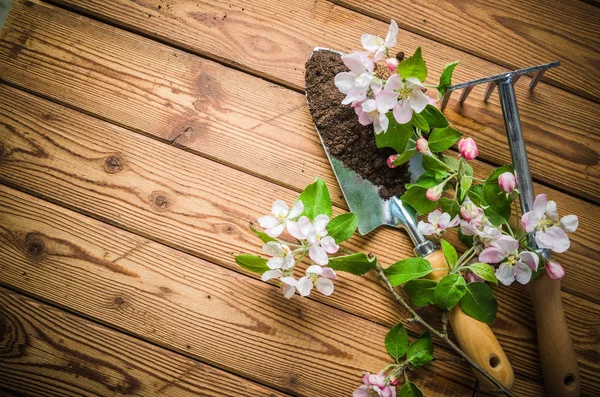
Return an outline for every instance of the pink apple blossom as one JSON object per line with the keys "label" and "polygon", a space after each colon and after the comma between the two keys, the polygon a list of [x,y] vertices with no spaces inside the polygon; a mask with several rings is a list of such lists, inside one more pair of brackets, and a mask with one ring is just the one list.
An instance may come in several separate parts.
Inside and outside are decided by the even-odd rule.
{"label": "pink apple blossom", "polygon": [[349,104],[353,102],[360,102],[366,99],[368,91],[374,80],[373,70],[374,66],[373,61],[368,58],[368,53],[360,52],[343,55],[341,58],[345,65],[349,68],[349,72],[340,72],[334,77],[334,82],[339,91],[346,95],[341,104]]}
{"label": "pink apple blossom", "polygon": [[272,215],[263,216],[258,219],[260,226],[264,228],[267,235],[275,238],[279,236],[290,222],[299,216],[303,212],[304,208],[302,201],[298,200],[295,202],[290,210],[287,204],[282,200],[276,200],[272,205]]}
{"label": "pink apple blossom", "polygon": [[412,77],[404,79],[397,73],[388,79],[383,91],[392,92],[396,95],[397,101],[393,107],[393,113],[394,117],[399,124],[407,124],[412,118],[413,112],[420,113],[426,107],[429,102],[428,97],[422,91],[423,85],[418,78]]}
{"label": "pink apple blossom", "polygon": [[510,172],[503,172],[498,178],[498,183],[503,192],[509,193],[513,192],[515,190],[516,186],[516,178],[514,174]]}
{"label": "pink apple blossom", "polygon": [[440,184],[435,186],[428,189],[427,188],[426,194],[426,198],[430,201],[436,201],[440,200],[443,190],[443,184]]}
{"label": "pink apple blossom", "polygon": [[474,140],[470,138],[461,138],[458,143],[458,148],[461,156],[467,160],[471,160],[475,159],[478,155],[478,149],[476,144]]}
{"label": "pink apple blossom", "polygon": [[432,154],[429,148],[428,142],[426,138],[420,137],[422,138],[417,139],[417,140],[415,144],[416,150],[420,153],[424,155],[430,156]]}
{"label": "pink apple blossom", "polygon": [[297,280],[291,275],[292,271],[291,270],[285,271],[280,270],[282,269],[275,269],[264,272],[260,279],[265,282],[277,278],[281,283],[281,289],[283,294],[286,299],[290,299],[295,293],[298,280]]}
{"label": "pink apple blossom", "polygon": [[549,259],[546,263],[546,271],[548,275],[551,279],[557,280],[563,278],[565,273],[564,269],[560,263],[556,261],[550,260]]}
{"label": "pink apple blossom", "polygon": [[439,210],[435,210],[428,214],[428,223],[420,221],[417,226],[420,233],[426,236],[434,235],[439,238],[445,231],[445,229],[457,226],[459,223],[459,219],[456,215],[452,220],[448,213],[443,213]]}
{"label": "pink apple blossom", "polygon": [[270,241],[265,244],[262,249],[263,253],[264,253],[273,257],[267,261],[267,266],[271,269],[279,269],[286,270],[294,266],[294,256],[291,249],[289,248],[287,244],[273,241]]}
{"label": "pink apple blossom", "polygon": [[298,220],[298,227],[299,231],[306,239],[310,245],[309,252],[309,256],[317,265],[325,265],[329,262],[328,253],[332,254],[337,252],[339,248],[335,241],[332,237],[327,235],[328,233],[326,228],[330,218],[326,215],[322,214],[316,216],[313,224],[305,215]]}
{"label": "pink apple blossom", "polygon": [[399,63],[398,59],[394,58],[389,58],[386,60],[386,64],[389,70],[396,73]]}
{"label": "pink apple blossom", "polygon": [[375,52],[373,57],[373,61],[376,62],[381,59],[386,55],[387,49],[391,48],[395,46],[397,42],[398,27],[397,23],[392,19],[385,39],[384,40],[378,36],[364,33],[361,37],[361,42],[364,48],[369,51],[369,54]]}
{"label": "pink apple blossom", "polygon": [[[386,113],[393,108],[396,102],[395,95],[391,92],[383,90],[376,95],[374,99],[368,99],[361,104],[362,110],[366,115],[368,119],[359,114],[359,122],[364,125],[367,125],[373,123],[375,133],[379,134],[387,131],[389,123]],[[361,122],[361,120],[369,120],[365,123]]]}
{"label": "pink apple blossom", "polygon": [[365,372],[362,379],[363,384],[353,392],[353,397],[396,397],[396,388],[390,383],[386,382],[386,378],[382,370],[377,374],[372,374]]}
{"label": "pink apple blossom", "polygon": [[533,252],[525,251],[519,252],[519,242],[515,239],[509,236],[503,235],[487,248],[479,254],[479,261],[485,263],[492,264],[501,263],[496,272],[497,279],[505,285],[510,285],[515,279],[522,284],[526,284],[530,281],[532,274],[532,270],[537,270],[539,262],[539,258],[537,254]]}
{"label": "pink apple blossom", "polygon": [[301,296],[305,297],[309,295],[314,285],[319,292],[326,296],[333,294],[334,286],[332,280],[336,280],[337,276],[333,269],[316,265],[311,265],[306,271],[306,275],[297,281],[296,288]]}
{"label": "pink apple blossom", "polygon": [[387,159],[387,164],[389,168],[396,168],[397,166],[392,163],[400,156],[397,154],[393,154],[395,155],[390,155]]}
{"label": "pink apple blossom", "polygon": [[522,225],[526,232],[531,233],[535,232],[535,240],[539,248],[551,249],[553,251],[559,253],[565,252],[570,246],[570,241],[567,233],[576,231],[578,224],[578,219],[576,215],[568,215],[559,219],[555,201],[548,201],[545,193],[537,195],[533,205],[533,209],[522,216],[521,221]]}

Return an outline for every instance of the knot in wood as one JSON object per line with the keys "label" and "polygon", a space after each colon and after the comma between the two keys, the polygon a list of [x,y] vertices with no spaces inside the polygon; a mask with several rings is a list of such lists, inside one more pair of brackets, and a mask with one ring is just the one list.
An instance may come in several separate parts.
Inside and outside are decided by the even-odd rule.
{"label": "knot in wood", "polygon": [[35,233],[29,233],[25,238],[24,246],[27,253],[30,257],[38,258],[42,257],[45,251],[45,242],[40,236]]}
{"label": "knot in wood", "polygon": [[23,356],[25,349],[29,341],[23,326],[19,318],[9,311],[8,307],[0,309],[0,359],[5,359]]}
{"label": "knot in wood", "polygon": [[122,156],[118,154],[113,154],[106,158],[103,168],[108,173],[115,173],[121,171],[123,168],[123,164],[124,162]]}
{"label": "knot in wood", "polygon": [[158,211],[166,211],[170,205],[170,201],[166,192],[162,191],[155,191],[151,194],[150,198],[153,208]]}

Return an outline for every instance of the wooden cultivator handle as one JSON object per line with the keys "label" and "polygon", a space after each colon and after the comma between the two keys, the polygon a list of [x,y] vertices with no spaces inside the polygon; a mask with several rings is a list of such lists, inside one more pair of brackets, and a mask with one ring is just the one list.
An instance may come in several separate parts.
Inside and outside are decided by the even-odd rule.
{"label": "wooden cultivator handle", "polygon": [[[488,325],[473,318],[467,315],[461,308],[459,303],[449,312],[449,322],[460,347],[471,359],[503,385],[507,389],[511,389],[514,382],[514,375],[512,367],[508,359],[498,341]],[[447,270],[448,266],[442,251],[439,250],[425,257],[431,263],[432,268],[443,268]],[[491,383],[477,372],[475,372],[476,377],[478,378],[483,388],[488,390],[496,388]],[[449,272],[446,270],[437,270],[430,274],[429,278],[433,280],[438,281]]]}
{"label": "wooden cultivator handle", "polygon": [[529,289],[534,309],[536,321],[539,354],[546,390],[549,397],[576,397],[580,395],[580,379],[577,360],[571,337],[569,333],[564,314],[561,296],[561,280],[553,280],[545,273],[530,282]]}

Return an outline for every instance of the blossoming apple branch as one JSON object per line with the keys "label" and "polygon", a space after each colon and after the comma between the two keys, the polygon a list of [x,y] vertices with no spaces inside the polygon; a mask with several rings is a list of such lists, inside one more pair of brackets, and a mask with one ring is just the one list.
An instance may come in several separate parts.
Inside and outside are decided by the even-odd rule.
{"label": "blossoming apple branch", "polygon": [[[354,393],[355,397],[423,396],[418,386],[409,380],[408,373],[434,360],[431,335],[439,338],[496,388],[497,392],[512,396],[509,390],[477,364],[449,338],[446,331],[448,314],[457,304],[468,315],[482,323],[493,324],[498,306],[490,285],[526,284],[545,271],[551,279],[561,279],[566,272],[558,262],[544,258],[530,245],[528,235],[539,247],[562,254],[570,245],[568,234],[577,230],[578,222],[576,215],[559,217],[556,204],[543,194],[537,195],[532,211],[519,215],[519,191],[511,165],[497,168],[485,179],[476,179],[470,164],[479,154],[476,142],[453,128],[436,106],[437,100],[426,95],[428,89],[436,90],[438,100],[450,85],[456,62],[446,65],[436,86],[424,84],[428,72],[419,47],[411,57],[400,59],[389,56],[389,49],[396,44],[397,25],[393,20],[385,39],[366,34],[360,37],[365,50],[340,56],[348,70],[335,76],[335,85],[345,96],[341,104],[353,107],[359,123],[373,126],[375,142],[379,148],[405,148],[388,158],[388,167],[401,167],[418,154],[425,173],[407,187],[400,199],[414,208],[423,218],[417,228],[422,234],[438,240],[448,265],[447,274],[437,281],[427,278],[436,270],[427,259],[407,258],[385,267],[371,254],[349,252],[339,246],[356,232],[357,217],[352,212],[332,217],[332,205],[326,185],[320,178],[307,187],[290,207],[281,200],[274,201],[270,214],[257,219],[262,231],[250,227],[263,243],[262,251],[268,258],[245,254],[236,256],[236,262],[244,269],[261,274],[262,280],[276,282],[287,299],[297,294],[306,298],[314,289],[326,296],[332,295],[338,271],[362,275],[372,270],[376,272],[395,299],[412,316],[407,321],[420,324],[426,332],[410,344],[403,324],[399,323],[390,330],[385,339],[385,346],[394,361],[376,374],[364,373],[361,384]],[[437,330],[415,312],[414,308],[394,289],[401,286],[414,306],[434,305],[444,310],[442,330]],[[460,256],[455,248],[442,237],[454,228],[464,246]],[[447,150],[457,144],[458,154]]]}

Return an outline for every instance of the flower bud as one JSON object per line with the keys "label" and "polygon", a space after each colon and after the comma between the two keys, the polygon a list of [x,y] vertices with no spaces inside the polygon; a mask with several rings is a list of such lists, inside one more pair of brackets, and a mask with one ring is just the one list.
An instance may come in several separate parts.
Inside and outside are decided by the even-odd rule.
{"label": "flower bud", "polygon": [[424,154],[425,155],[431,155],[431,153],[429,149],[428,142],[426,138],[419,138],[416,142],[416,150],[420,153]]}
{"label": "flower bud", "polygon": [[463,138],[459,140],[458,144],[458,148],[461,156],[467,160],[471,160],[475,159],[478,155],[478,149],[476,144],[474,140],[470,138]]}
{"label": "flower bud", "polygon": [[479,208],[472,202],[468,196],[467,196],[462,205],[460,211],[461,217],[468,222],[469,222],[478,217],[480,213]]}
{"label": "flower bud", "polygon": [[548,261],[546,264],[546,271],[548,275],[551,279],[557,280],[563,278],[565,273],[564,269],[561,264],[555,261]]}
{"label": "flower bud", "polygon": [[505,172],[498,177],[498,183],[503,192],[509,193],[513,192],[515,190],[516,186],[516,179],[514,174],[510,172]]}
{"label": "flower bud", "polygon": [[441,197],[443,189],[443,183],[438,185],[431,188],[427,189],[426,194],[426,198],[430,201],[438,201]]}
{"label": "flower bud", "polygon": [[398,59],[394,58],[389,58],[386,60],[386,64],[390,71],[395,72],[396,72],[399,63]]}
{"label": "flower bud", "polygon": [[392,163],[400,156],[397,154],[393,154],[395,155],[390,155],[387,160],[387,164],[389,168],[396,168],[397,166]]}
{"label": "flower bud", "polygon": [[390,386],[394,386],[398,385],[399,382],[397,378],[394,377],[390,379],[389,384]]}

